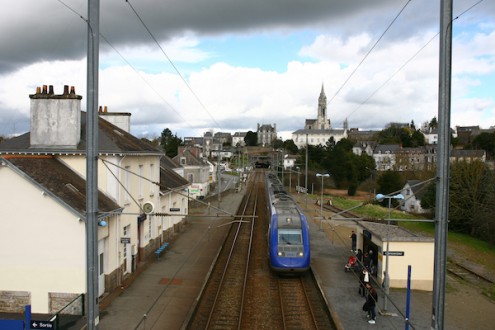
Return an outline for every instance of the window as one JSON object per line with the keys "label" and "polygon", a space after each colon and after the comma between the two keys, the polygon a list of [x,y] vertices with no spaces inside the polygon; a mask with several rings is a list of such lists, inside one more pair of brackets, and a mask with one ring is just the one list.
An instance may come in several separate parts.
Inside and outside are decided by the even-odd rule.
{"label": "window", "polygon": [[143,166],[141,163],[138,168],[138,197],[139,199],[143,199],[143,180],[144,182],[143,175]]}
{"label": "window", "polygon": [[99,275],[103,275],[104,271],[104,255],[102,252],[99,256]]}
{"label": "window", "polygon": [[150,165],[150,196],[154,196],[155,192],[155,186],[154,182],[156,181],[155,176],[154,164],[152,162]]}
{"label": "window", "polygon": [[129,193],[130,189],[130,166],[125,166],[124,177],[124,183],[125,193],[124,202],[125,204],[129,204],[130,202],[130,197]]}
{"label": "window", "polygon": [[301,230],[287,229],[279,229],[278,242],[280,244],[285,244],[289,245],[294,244],[302,244],[302,234]]}

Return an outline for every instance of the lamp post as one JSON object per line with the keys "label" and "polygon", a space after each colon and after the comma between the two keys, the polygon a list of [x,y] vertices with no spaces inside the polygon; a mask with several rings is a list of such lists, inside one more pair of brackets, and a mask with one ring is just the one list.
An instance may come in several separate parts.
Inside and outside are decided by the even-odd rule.
{"label": "lamp post", "polygon": [[298,166],[296,167],[298,175],[297,178],[298,178],[297,185],[297,190],[296,188],[298,195],[300,191],[300,167]]}
{"label": "lamp post", "polygon": [[330,176],[331,175],[327,173],[325,174],[316,173],[316,177],[321,177],[321,192],[320,209],[320,224],[323,220],[323,192],[324,188],[323,183],[323,179]]}
{"label": "lamp post", "polygon": [[389,230],[391,214],[391,200],[393,199],[404,200],[404,196],[401,194],[393,195],[389,195],[377,194],[375,198],[376,200],[381,201],[384,199],[388,199],[388,210],[387,225],[386,240],[387,240],[385,256],[386,257],[385,264],[386,262],[385,269],[385,292],[384,303],[383,307],[384,311],[387,311],[389,289],[390,287],[389,262]]}
{"label": "lamp post", "polygon": [[291,193],[291,187],[292,181],[291,183],[292,171],[292,166],[290,166],[289,169],[289,193]]}

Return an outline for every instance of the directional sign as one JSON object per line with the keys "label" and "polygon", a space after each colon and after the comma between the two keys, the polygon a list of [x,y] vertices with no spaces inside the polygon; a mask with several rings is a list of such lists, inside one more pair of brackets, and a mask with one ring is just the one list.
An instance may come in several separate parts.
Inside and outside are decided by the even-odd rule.
{"label": "directional sign", "polygon": [[386,251],[385,250],[384,255],[395,256],[404,256],[404,251]]}
{"label": "directional sign", "polygon": [[130,244],[131,242],[131,238],[129,237],[121,237],[120,240],[122,244]]}
{"label": "directional sign", "polygon": [[54,322],[52,321],[45,321],[31,320],[30,324],[30,328],[33,329],[55,329]]}

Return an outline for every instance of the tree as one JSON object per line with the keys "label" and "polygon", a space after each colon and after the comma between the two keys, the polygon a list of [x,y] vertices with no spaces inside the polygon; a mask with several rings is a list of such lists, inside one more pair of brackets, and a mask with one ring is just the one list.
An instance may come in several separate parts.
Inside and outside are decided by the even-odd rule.
{"label": "tree", "polygon": [[278,139],[276,139],[272,141],[272,145],[275,150],[283,148],[284,144],[282,140]]}
{"label": "tree", "polygon": [[283,144],[283,148],[289,152],[290,154],[294,155],[298,153],[298,148],[292,139],[288,139],[290,140],[285,140]]}
{"label": "tree", "polygon": [[490,237],[487,233],[493,233],[495,222],[493,215],[495,211],[495,182],[493,172],[488,168],[486,164],[480,161],[469,162],[459,162],[452,165],[451,170],[449,201],[449,225],[453,230],[471,235],[477,237],[494,241],[493,235]]}
{"label": "tree", "polygon": [[495,133],[491,133],[483,132],[475,137],[472,142],[472,147],[475,149],[481,149],[486,151],[488,160],[489,159],[493,159],[495,155]]}
{"label": "tree", "polygon": [[[495,219],[492,217],[495,212],[495,177],[492,171],[482,161],[475,161],[471,163],[461,162],[452,164],[450,174],[449,199],[449,229],[459,232],[474,236],[493,244],[495,243]],[[436,186],[432,183],[421,200],[421,206],[434,211],[436,199]]]}
{"label": "tree", "polygon": [[403,188],[403,185],[401,177],[398,172],[393,171],[389,170],[381,174],[377,181],[378,189],[377,187],[377,192],[386,195],[395,193]]}
{"label": "tree", "polygon": [[176,134],[172,134],[172,133],[169,128],[165,128],[161,133],[160,144],[162,148],[162,149],[168,157],[175,157],[178,153],[178,147],[183,144],[182,143],[182,139],[178,138]]}
{"label": "tree", "polygon": [[257,140],[257,133],[252,131],[248,131],[245,136],[244,139],[246,146],[256,146],[258,141]]}
{"label": "tree", "polygon": [[431,129],[436,129],[438,126],[437,118],[435,117],[434,116],[430,122],[429,121],[428,127]]}

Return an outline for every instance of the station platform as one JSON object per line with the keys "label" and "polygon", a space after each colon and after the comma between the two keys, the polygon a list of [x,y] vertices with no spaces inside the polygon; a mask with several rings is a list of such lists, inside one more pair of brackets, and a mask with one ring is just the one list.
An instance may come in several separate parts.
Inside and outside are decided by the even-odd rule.
{"label": "station platform", "polygon": [[[152,260],[140,270],[140,274],[120,288],[101,300],[99,329],[107,330],[120,329],[183,329],[193,307],[197,302],[198,296],[211,269],[211,264],[218,254],[229,227],[227,224],[233,219],[226,217],[215,217],[214,214],[225,215],[213,209],[204,206],[190,209],[191,216],[185,229],[179,233],[159,260]],[[383,295],[379,294],[376,324],[369,324],[366,315],[362,310],[364,299],[358,293],[358,278],[353,272],[344,272],[344,266],[351,254],[349,235],[352,229],[352,224],[332,223],[319,223],[320,208],[302,201],[299,196],[295,195],[304,211],[310,221],[312,257],[312,268],[320,284],[321,289],[333,314],[339,329],[405,329],[404,316],[400,314],[405,312],[406,290],[391,290],[387,313],[380,314],[380,310],[383,305]],[[411,329],[430,329],[432,292],[413,292],[411,298]],[[212,199],[210,204],[235,214],[241,202],[244,191],[228,193],[219,200]],[[459,329],[454,320],[447,320],[445,326],[449,329]],[[327,217],[331,214],[323,214]]]}

